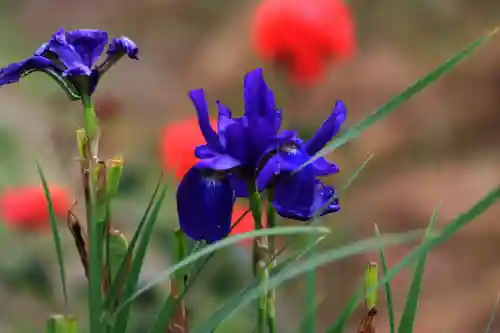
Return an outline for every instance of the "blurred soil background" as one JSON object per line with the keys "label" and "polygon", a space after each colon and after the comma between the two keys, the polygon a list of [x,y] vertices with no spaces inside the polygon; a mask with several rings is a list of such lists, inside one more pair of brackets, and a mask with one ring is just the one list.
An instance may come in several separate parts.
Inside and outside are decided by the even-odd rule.
{"label": "blurred soil background", "polygon": [[[244,72],[264,65],[266,78],[277,94],[278,104],[284,107],[286,125],[311,134],[328,116],[335,99],[343,99],[349,107],[348,125],[352,125],[427,72],[499,23],[500,1],[430,0],[408,0],[350,1],[356,21],[359,44],[358,56],[341,66],[330,68],[325,84],[312,89],[292,90],[271,64],[261,64],[250,49],[249,24],[256,1],[188,0],[84,0],[1,0],[0,5],[0,61],[5,64],[28,56],[60,26],[70,29],[83,27],[107,29],[111,36],[127,35],[140,46],[140,62],[122,60],[101,83],[95,97],[103,128],[101,155],[110,157],[121,152],[126,160],[124,191],[115,207],[116,224],[130,236],[139,219],[160,171],[158,152],[160,130],[170,122],[195,115],[186,91],[204,86],[212,104],[219,98],[236,113],[243,109],[242,84]],[[440,203],[439,218],[441,225],[469,207],[500,180],[500,42],[497,37],[449,75],[401,107],[395,114],[373,127],[359,139],[329,155],[340,166],[342,172],[328,181],[340,186],[371,152],[374,158],[342,199],[342,211],[323,220],[336,232],[325,247],[337,246],[372,234],[375,221],[384,233],[424,228],[435,207]],[[79,106],[67,101],[57,85],[39,73],[18,84],[0,88],[0,186],[39,184],[34,159],[39,158],[51,182],[78,188],[77,166],[75,162],[74,129],[80,121]],[[495,207],[429,256],[415,332],[483,332],[500,284],[500,208]],[[46,317],[53,311],[62,311],[55,255],[50,235],[25,235],[4,230],[0,237],[0,332],[39,332]],[[228,297],[249,282],[248,248],[219,253],[193,292],[192,316],[196,322],[206,317]],[[334,321],[359,282],[367,260],[376,260],[376,254],[322,267],[318,279],[318,297],[322,302],[317,320],[322,329]],[[279,289],[278,313],[283,332],[295,331],[304,309],[304,279],[296,279]],[[176,219],[173,189],[158,225],[155,247],[149,256],[145,279],[168,267],[169,233]],[[70,280],[72,305],[83,320],[85,291],[82,271],[71,240],[62,223]],[[167,290],[165,284],[143,299],[137,309],[136,333],[143,329]],[[398,311],[403,308],[411,270],[406,271],[392,282]],[[250,309],[229,322],[221,332],[251,332]],[[390,266],[403,257],[415,244],[387,250]],[[377,332],[388,332],[386,310],[381,306]],[[500,330],[500,322],[491,331]]]}

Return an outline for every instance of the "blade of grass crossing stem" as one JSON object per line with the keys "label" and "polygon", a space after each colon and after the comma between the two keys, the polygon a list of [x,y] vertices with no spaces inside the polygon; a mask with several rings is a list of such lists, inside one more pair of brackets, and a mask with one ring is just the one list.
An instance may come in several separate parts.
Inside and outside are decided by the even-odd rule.
{"label": "blade of grass crossing stem", "polygon": [[39,176],[40,176],[44,192],[48,207],[49,216],[51,227],[52,234],[56,252],[59,269],[60,280],[66,309],[67,311],[68,303],[68,297],[66,283],[66,279],[64,261],[61,240],[57,224],[57,221],[50,193],[46,179],[43,171],[41,166],[38,162],[36,163]]}
{"label": "blade of grass crossing stem", "polygon": [[240,242],[243,240],[258,237],[274,235],[285,235],[308,234],[310,233],[323,235],[331,231],[327,228],[318,226],[314,227],[308,226],[295,226],[293,227],[279,227],[272,229],[263,229],[236,235],[224,239],[215,243],[209,245],[191,255],[184,260],[159,273],[155,278],[143,287],[134,293],[120,305],[116,312],[117,313],[121,312],[125,307],[127,305],[143,293],[166,280],[175,272],[218,250]]}
{"label": "blade of grass crossing stem", "polygon": [[[146,252],[155,223],[156,222],[165,197],[167,192],[167,186],[163,185],[159,196],[152,209],[151,214],[145,223],[144,230],[137,245],[129,273],[125,282],[122,300],[127,300],[135,291],[143,263]],[[130,309],[130,303],[123,305],[123,311],[117,314],[113,330],[113,333],[120,333],[125,332],[127,327]]]}
{"label": "blade of grass crossing stem", "polygon": [[318,158],[324,156],[355,138],[359,137],[362,133],[376,122],[382,120],[394,111],[403,103],[421,91],[429,85],[436,81],[455,67],[463,60],[472,54],[473,51],[481,45],[489,40],[493,35],[497,33],[498,28],[495,29],[470,44],[464,49],[453,56],[440,65],[435,69],[422,78],[416,81],[401,93],[391,98],[387,103],[352,127],[341,136],[335,139],[327,145],[299,168],[299,169],[311,163]]}
{"label": "blade of grass crossing stem", "polygon": [[[421,290],[424,271],[427,257],[427,253],[423,253],[418,260],[417,263],[407,297],[405,306],[399,324],[398,333],[413,332],[414,322],[418,307],[419,298]],[[425,235],[422,243],[423,245],[430,236],[433,227],[437,219],[438,212],[438,208],[437,206],[432,215]]]}
{"label": "blade of grass crossing stem", "polygon": [[[160,176],[153,193],[131,241],[129,245],[127,254],[126,258],[132,257],[134,250],[139,239],[150,212],[156,200],[160,187],[162,183],[163,176]],[[121,285],[124,280],[127,273],[127,262],[125,259],[121,264],[115,279],[112,282],[103,306],[105,311],[108,310],[113,303],[117,298],[119,291]]]}
{"label": "blade of grass crossing stem", "polygon": [[338,318],[324,333],[340,333],[344,331],[350,318],[360,303],[360,299],[364,298],[364,286],[365,285],[361,284],[353,295],[349,300],[346,306]]}
{"label": "blade of grass crossing stem", "polygon": [[[355,242],[345,246],[323,252],[317,255],[314,259],[308,258],[301,263],[296,265],[291,265],[272,277],[268,281],[267,288],[275,288],[284,282],[294,278],[323,265],[349,257],[372,251],[377,249],[379,245],[379,239],[373,238]],[[224,305],[214,312],[212,316],[197,329],[192,331],[195,333],[210,333],[223,322],[226,320],[238,310],[247,305],[267,290],[260,285],[251,287],[247,292],[239,293],[237,298],[232,300],[229,304],[227,301]],[[421,236],[422,231],[414,231],[403,234],[389,235],[382,237],[383,245],[388,246],[402,244],[416,239]]]}
{"label": "blade of grass crossing stem", "polygon": [[[392,297],[391,286],[389,281],[385,281],[384,285],[386,300],[388,311],[388,316],[390,331],[390,333],[395,333],[395,320],[394,307]],[[383,276],[387,276],[388,271],[387,262],[383,246],[379,246],[379,257],[381,265],[382,271]],[[374,226],[374,230],[377,237],[380,237],[380,232],[376,223]]]}
{"label": "blade of grass crossing stem", "polygon": [[[304,257],[310,254],[314,249],[325,237],[320,237],[313,242],[308,245],[297,251],[292,255],[288,257],[282,262],[277,265],[270,273],[271,277],[275,276],[295,262]],[[255,287],[259,285],[260,281],[255,278],[249,283],[249,285],[243,289],[238,293],[230,297],[223,305],[229,308],[233,306],[237,306],[239,301],[241,297],[247,293]]]}
{"label": "blade of grass crossing stem", "polygon": [[484,332],[485,333],[489,333],[493,324],[495,317],[496,309],[497,309],[500,298],[500,292],[498,293],[496,298],[491,312],[490,313],[490,314],[487,326]]}
{"label": "blade of grass crossing stem", "polygon": [[[427,253],[434,248],[447,240],[466,225],[482,214],[500,198],[500,187],[496,187],[473,205],[470,209],[453,219],[450,223],[446,225],[438,236],[431,238],[416,248],[396,265],[387,272],[379,281],[378,285],[373,288],[375,290],[392,280],[400,271],[411,263]],[[379,241],[379,248],[385,246],[380,236]],[[357,301],[358,304],[363,301],[364,295],[361,295]],[[367,294],[373,290],[366,290]]]}

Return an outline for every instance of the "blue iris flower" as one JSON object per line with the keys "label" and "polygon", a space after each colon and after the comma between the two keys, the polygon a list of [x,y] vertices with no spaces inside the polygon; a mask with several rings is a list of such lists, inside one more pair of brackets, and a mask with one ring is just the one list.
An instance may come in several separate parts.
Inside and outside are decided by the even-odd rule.
{"label": "blue iris flower", "polygon": [[[105,31],[94,29],[83,29],[68,31],[61,28],[54,33],[49,41],[40,46],[34,55],[22,61],[10,64],[0,70],[0,86],[17,82],[23,77],[36,71],[42,71],[52,76],[68,90],[76,100],[83,95],[89,95],[93,93],[100,78],[106,71],[124,55],[134,59],[138,59],[138,48],[128,37],[121,37],[113,39],[108,43],[108,35]],[[104,51],[108,45],[106,60],[97,66],[97,62]]]}
{"label": "blue iris flower", "polygon": [[189,95],[196,109],[200,128],[207,143],[197,147],[194,153],[200,160],[185,176],[179,186],[177,193],[177,205],[180,225],[184,232],[193,239],[214,242],[227,236],[230,230],[233,205],[236,197],[248,197],[247,187],[256,184],[259,191],[272,188],[273,195],[272,204],[281,216],[302,221],[310,220],[322,207],[321,215],[338,211],[340,207],[334,188],[323,183],[317,178],[339,172],[338,167],[330,163],[324,158],[319,158],[300,170],[297,169],[327,144],[338,132],[346,117],[346,107],[341,101],[337,102],[330,116],[312,138],[306,141],[300,139],[295,131],[285,130],[280,132],[282,120],[282,111],[276,108],[274,96],[264,80],[262,70],[258,68],[247,74],[244,81],[244,91],[245,111],[242,117],[233,118],[232,114],[228,107],[217,101],[218,113],[217,131],[211,128],[207,103],[202,89],[192,90]]}

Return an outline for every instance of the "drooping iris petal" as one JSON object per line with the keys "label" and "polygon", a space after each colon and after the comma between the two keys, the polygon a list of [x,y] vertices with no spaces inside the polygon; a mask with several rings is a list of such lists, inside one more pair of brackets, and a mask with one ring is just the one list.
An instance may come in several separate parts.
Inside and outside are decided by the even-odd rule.
{"label": "drooping iris petal", "polygon": [[274,183],[274,197],[272,203],[279,215],[283,217],[302,221],[306,221],[316,216],[323,216],[340,210],[339,202],[333,187],[324,184],[316,178],[313,171],[308,167],[296,173],[279,176]]}
{"label": "drooping iris petal", "polygon": [[52,37],[49,42],[49,50],[57,54],[59,60],[63,63],[66,68],[63,74],[66,75],[91,75],[91,69],[84,64],[83,60],[79,54],[73,46],[69,44],[66,37],[66,33],[64,29],[60,28]]}
{"label": "drooping iris petal", "polygon": [[290,172],[279,175],[273,183],[273,191],[274,195],[272,203],[278,214],[283,217],[303,221],[309,220],[311,217],[311,212],[314,206],[316,191],[315,176],[312,170],[307,167],[294,174]]}
{"label": "drooping iris petal", "polygon": [[224,238],[229,234],[231,223],[233,205],[235,200],[234,193],[228,178],[218,176],[214,174],[206,173],[207,171],[193,166],[184,177],[179,186],[177,192],[177,208],[180,228],[193,240],[203,240],[212,243]]}
{"label": "drooping iris petal", "polygon": [[112,40],[109,45],[107,53],[110,58],[117,55],[124,55],[126,54],[129,58],[137,60],[139,51],[137,45],[131,40],[127,37],[123,36],[122,37],[116,38]]}
{"label": "drooping iris petal", "polygon": [[330,116],[309,140],[305,142],[305,147],[307,151],[310,155],[314,155],[319,151],[339,132],[340,128],[346,119],[347,113],[347,109],[345,105],[342,101],[337,101],[333,110]]}
{"label": "drooping iris petal", "polygon": [[21,77],[29,74],[35,71],[40,70],[51,68],[56,70],[56,66],[49,60],[43,57],[39,56],[34,56],[23,61],[17,63],[13,63],[1,69],[0,70],[0,86],[12,83],[18,82]]}
{"label": "drooping iris petal", "polygon": [[205,97],[203,89],[199,89],[195,90],[191,90],[189,93],[189,96],[193,103],[197,112],[198,121],[202,133],[206,141],[210,148],[216,151],[221,151],[221,144],[217,134],[211,126],[210,121],[208,110],[208,106]]}
{"label": "drooping iris petal", "polygon": [[108,41],[108,34],[104,31],[96,29],[80,29],[66,32],[66,40],[75,50],[80,57],[83,64],[88,68],[92,68],[101,55],[103,53]]}
{"label": "drooping iris petal", "polygon": [[340,207],[339,200],[333,187],[328,185],[323,184],[320,180],[316,180],[315,199],[312,211],[312,218],[316,215],[321,216],[327,215],[327,214],[339,211]]}

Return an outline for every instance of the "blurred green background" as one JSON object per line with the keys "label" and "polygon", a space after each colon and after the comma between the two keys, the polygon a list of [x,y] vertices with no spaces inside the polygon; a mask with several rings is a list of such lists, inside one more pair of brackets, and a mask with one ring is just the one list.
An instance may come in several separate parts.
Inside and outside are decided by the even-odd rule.
{"label": "blurred green background", "polygon": [[[195,115],[186,91],[204,86],[211,102],[220,99],[237,113],[243,107],[242,84],[244,72],[263,65],[267,81],[276,92],[279,105],[285,108],[286,125],[310,134],[328,116],[335,99],[343,99],[349,107],[348,122],[350,126],[458,50],[499,23],[500,3],[495,1],[409,0],[350,1],[356,20],[359,48],[356,58],[329,71],[325,85],[291,94],[284,77],[268,64],[262,64],[251,52],[248,35],[251,14],[258,1],[184,0],[85,0],[0,0],[0,61],[5,64],[27,57],[58,28],[102,28],[114,36],[127,35],[140,46],[141,61],[123,61],[104,78],[95,96],[98,111],[103,117],[102,158],[122,153],[126,162],[121,194],[114,208],[114,224],[131,236],[161,170],[158,151],[160,130],[170,122]],[[323,220],[336,232],[323,246],[331,247],[370,235],[375,221],[385,233],[424,227],[437,202],[442,201],[439,220],[444,223],[471,205],[500,180],[500,44],[496,38],[449,75],[401,107],[399,111],[372,128],[359,139],[329,156],[340,165],[341,173],[328,181],[340,186],[371,152],[376,154],[365,171],[342,199],[342,211]],[[34,160],[39,159],[51,183],[72,187],[76,196],[80,195],[73,132],[80,120],[79,105],[67,101],[57,85],[40,73],[18,84],[0,88],[0,186],[39,185]],[[482,332],[499,286],[498,239],[500,235],[500,209],[494,208],[429,257],[415,332]],[[2,229],[0,236],[0,333],[39,332],[48,314],[63,311],[55,255],[50,235],[27,235]],[[251,274],[248,248],[239,247],[218,253],[188,297],[193,322],[203,320],[229,296],[247,284]],[[323,300],[317,317],[320,328],[333,321],[362,276],[366,261],[376,259],[376,253],[322,268],[318,275],[318,299]],[[176,222],[173,185],[158,225],[143,275],[145,280],[169,266],[169,234]],[[278,316],[282,332],[295,331],[304,311],[304,279],[297,279],[278,289]],[[61,223],[73,309],[84,322],[86,297],[84,275],[69,233]],[[167,291],[166,283],[136,303],[135,331],[140,333]],[[220,332],[251,332],[250,308],[228,322]],[[402,309],[409,278],[404,273],[392,283],[398,309]],[[390,265],[409,251],[410,245],[387,250]],[[388,331],[383,306],[377,324],[379,332]]]}

